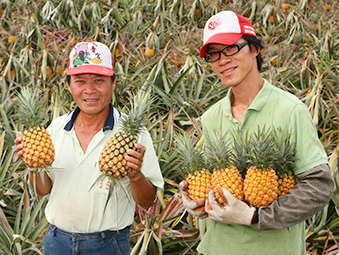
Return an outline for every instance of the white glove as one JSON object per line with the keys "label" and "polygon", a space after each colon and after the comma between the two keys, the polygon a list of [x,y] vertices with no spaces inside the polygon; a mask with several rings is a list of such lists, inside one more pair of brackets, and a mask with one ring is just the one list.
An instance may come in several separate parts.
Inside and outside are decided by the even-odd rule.
{"label": "white glove", "polygon": [[228,224],[235,224],[252,225],[252,221],[255,211],[255,207],[251,207],[244,202],[236,198],[227,190],[223,188],[219,188],[218,191],[223,200],[227,203],[225,206],[218,204],[215,197],[213,189],[210,190],[206,203],[205,210],[209,217],[214,220],[217,221]]}
{"label": "white glove", "polygon": [[203,219],[207,217],[207,213],[205,211],[205,201],[201,200],[192,200],[189,196],[188,191],[187,193],[188,185],[187,181],[184,180],[180,182],[179,186],[182,193],[183,204],[187,211],[192,215],[200,219]]}

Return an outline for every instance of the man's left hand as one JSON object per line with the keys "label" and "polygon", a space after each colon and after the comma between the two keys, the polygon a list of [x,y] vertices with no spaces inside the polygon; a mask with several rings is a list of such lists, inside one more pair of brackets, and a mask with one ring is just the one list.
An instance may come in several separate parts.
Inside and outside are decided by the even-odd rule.
{"label": "man's left hand", "polygon": [[127,176],[131,179],[132,178],[138,178],[141,173],[141,169],[143,161],[144,154],[146,150],[146,147],[138,143],[136,143],[135,146],[137,150],[129,149],[127,150],[127,154],[125,157],[125,158],[127,162],[127,166],[131,168],[131,173]]}
{"label": "man's left hand", "polygon": [[244,202],[236,198],[227,190],[223,188],[218,188],[218,191],[223,200],[226,202],[225,206],[218,204],[218,203],[215,197],[213,189],[210,190],[205,206],[205,210],[209,217],[214,220],[217,221],[228,224],[235,224],[252,225],[252,221],[255,211],[255,207],[251,207]]}

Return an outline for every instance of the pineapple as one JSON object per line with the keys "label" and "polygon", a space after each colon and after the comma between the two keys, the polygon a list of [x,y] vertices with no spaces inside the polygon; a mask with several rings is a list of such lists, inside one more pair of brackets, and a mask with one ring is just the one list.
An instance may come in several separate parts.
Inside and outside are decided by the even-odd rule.
{"label": "pineapple", "polygon": [[244,182],[244,188],[245,200],[256,207],[267,206],[273,202],[277,198],[278,194],[278,177],[274,169],[272,168],[273,164],[274,146],[272,136],[270,131],[265,129],[266,128],[260,129],[260,126],[257,131],[254,135],[250,141],[251,151],[250,159],[251,165],[249,169],[247,170]]}
{"label": "pineapple", "polygon": [[18,117],[18,122],[24,125],[25,128],[22,133],[23,153],[22,161],[30,168],[45,168],[53,163],[55,154],[53,143],[47,130],[43,126],[48,120],[48,114],[44,108],[44,100],[42,100],[40,93],[35,89],[31,89],[27,87],[23,87],[18,95],[18,107],[16,116]]}
{"label": "pineapple", "polygon": [[134,98],[133,103],[131,100],[131,108],[126,115],[122,115],[119,120],[120,130],[114,134],[107,142],[100,154],[99,165],[100,171],[105,175],[117,179],[122,179],[128,175],[132,170],[127,165],[125,158],[128,149],[137,150],[135,144],[139,135],[144,127],[145,115],[147,112],[150,105],[153,101],[150,97],[150,93],[140,90]]}
{"label": "pineapple", "polygon": [[176,135],[175,139],[176,149],[175,149],[179,156],[181,163],[181,168],[180,173],[185,176],[188,183],[188,193],[190,198],[194,200],[204,200],[207,198],[208,192],[211,186],[211,174],[208,170],[204,168],[204,158],[202,150],[198,147],[196,145],[191,134],[187,133],[181,135]]}
{"label": "pineapple", "polygon": [[291,134],[289,134],[281,129],[277,129],[275,133],[274,132],[275,148],[274,162],[275,169],[278,174],[278,195],[280,196],[285,194],[289,191],[295,186],[296,182],[294,174],[294,169],[296,166],[295,161],[297,160],[296,153],[295,143],[290,143],[290,138]]}
{"label": "pineapple", "polygon": [[228,141],[226,140],[226,136],[220,131],[211,132],[207,138],[206,136],[205,150],[206,156],[210,165],[213,167],[212,182],[212,186],[217,202],[222,205],[225,205],[226,203],[219,193],[219,188],[224,188],[229,191],[235,197],[240,200],[244,200],[243,187],[243,180],[241,175],[238,169],[232,164],[231,159],[231,154]]}

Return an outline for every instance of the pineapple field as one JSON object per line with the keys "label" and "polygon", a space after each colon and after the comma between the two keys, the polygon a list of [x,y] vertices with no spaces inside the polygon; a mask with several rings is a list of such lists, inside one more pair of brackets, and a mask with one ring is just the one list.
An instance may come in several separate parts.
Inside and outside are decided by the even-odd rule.
{"label": "pineapple field", "polygon": [[[43,212],[48,198],[37,196],[28,182],[28,170],[16,155],[14,141],[17,133],[34,126],[40,126],[35,136],[39,136],[52,120],[77,107],[66,87],[66,70],[69,51],[77,43],[83,41],[97,41],[107,44],[114,56],[114,65],[117,81],[112,104],[122,112],[127,112],[133,102],[133,95],[146,86],[151,93],[152,101],[144,120],[146,126],[152,137],[165,182],[165,189],[158,193],[153,206],[146,210],[136,205],[134,222],[131,229],[131,254],[198,254],[196,248],[209,225],[209,219],[197,220],[184,210],[178,183],[187,177],[192,182],[203,177],[205,185],[196,195],[200,198],[209,186],[221,187],[218,177],[232,170],[232,175],[238,175],[251,167],[241,156],[251,143],[247,141],[244,134],[238,134],[234,158],[228,162],[228,144],[206,145],[207,155],[214,169],[208,169],[200,157],[199,145],[202,135],[198,118],[212,105],[225,96],[227,89],[220,81],[210,66],[199,56],[205,22],[213,15],[222,10],[232,10],[250,19],[264,46],[262,53],[264,60],[261,75],[274,85],[295,95],[308,106],[319,137],[327,153],[336,187],[331,200],[324,209],[306,221],[307,254],[339,254],[339,35],[339,0],[331,0],[132,0],[80,1],[64,0],[0,0],[0,244],[0,254],[42,254],[42,239],[48,224]],[[281,153],[274,156],[273,163],[279,170],[274,178],[277,187],[276,196],[282,195],[295,185],[292,173],[294,157],[293,147],[276,132],[275,143]],[[32,145],[29,160],[42,153],[46,144],[44,139],[44,145]],[[41,103],[34,103],[36,99],[25,95],[26,89],[32,89],[41,96]],[[52,143],[47,150],[49,165],[55,154]],[[33,123],[28,122],[33,111],[42,117]],[[245,192],[238,195],[246,198],[249,184],[240,182]],[[103,166],[103,173],[115,174],[110,167]],[[287,154],[288,164],[280,164]],[[257,150],[258,155],[273,154]],[[22,111],[24,103],[28,108],[28,112]],[[233,184],[229,189],[239,193]]]}

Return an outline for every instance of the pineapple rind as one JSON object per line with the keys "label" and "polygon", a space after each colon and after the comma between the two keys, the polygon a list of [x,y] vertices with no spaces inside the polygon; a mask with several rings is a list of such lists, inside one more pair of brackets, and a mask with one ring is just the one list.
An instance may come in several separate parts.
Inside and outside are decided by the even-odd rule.
{"label": "pineapple rind", "polygon": [[188,193],[191,199],[196,200],[204,200],[207,198],[208,192],[211,186],[211,181],[212,177],[211,173],[208,170],[204,169],[200,169],[202,170],[198,170],[193,173],[188,175],[186,179],[188,183]]}
{"label": "pineapple rind", "polygon": [[245,200],[249,202],[252,205],[257,207],[266,206],[270,205],[278,196],[278,178],[275,172],[272,168],[263,169],[259,169],[254,167],[250,167],[247,172],[244,182],[244,190]]}
{"label": "pineapple rind", "polygon": [[36,126],[37,127],[32,127],[23,131],[22,136],[22,142],[24,146],[23,149],[23,157],[22,159],[26,166],[30,168],[46,167],[52,164],[54,160],[55,154],[54,147],[52,141],[48,132],[44,127]]}
{"label": "pineapple rind", "polygon": [[286,172],[288,173],[279,174],[278,177],[278,196],[284,195],[288,192],[293,189],[296,184],[296,182],[294,174],[291,172]]}
{"label": "pineapple rind", "polygon": [[218,188],[224,188],[230,192],[233,196],[242,201],[244,200],[243,185],[243,180],[241,175],[236,167],[232,165],[228,166],[230,167],[214,170],[212,177],[212,187],[214,191],[214,193],[218,203],[225,206],[226,202],[220,197],[219,191],[218,193]]}
{"label": "pineapple rind", "polygon": [[99,160],[99,166],[100,170],[103,174],[116,179],[123,179],[131,172],[131,168],[127,166],[127,162],[124,157],[127,155],[127,150],[129,149],[138,150],[134,147],[137,140],[134,136],[130,134],[125,131],[121,130],[116,133],[109,139],[101,152]]}

